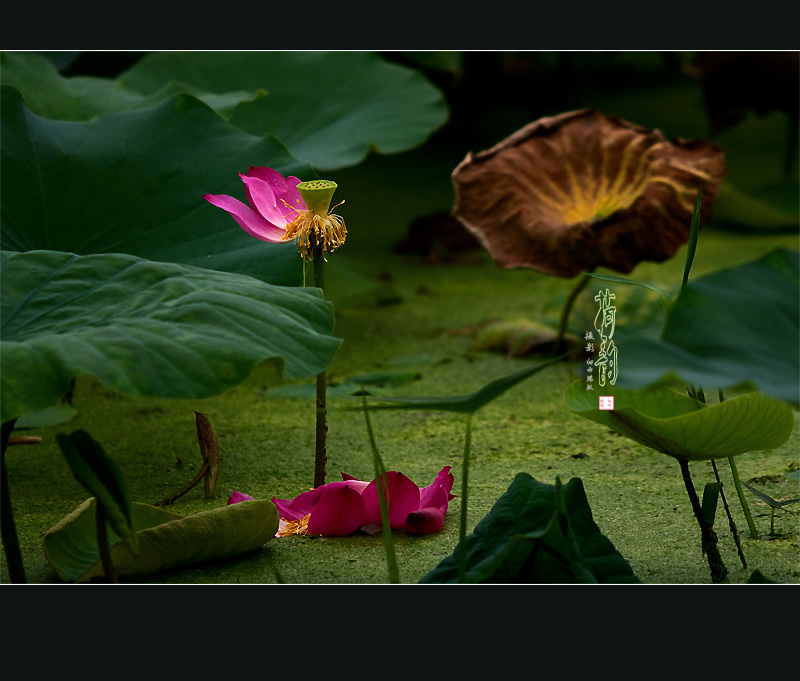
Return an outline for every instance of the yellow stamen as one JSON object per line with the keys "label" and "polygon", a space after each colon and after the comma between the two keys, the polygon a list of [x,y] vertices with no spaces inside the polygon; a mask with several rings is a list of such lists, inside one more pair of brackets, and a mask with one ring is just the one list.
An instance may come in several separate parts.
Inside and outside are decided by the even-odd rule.
{"label": "yellow stamen", "polygon": [[284,240],[294,239],[300,253],[304,260],[308,261],[313,259],[314,246],[318,246],[322,252],[331,252],[345,243],[347,232],[343,217],[330,213],[324,216],[309,210],[300,210],[292,222],[287,225]]}
{"label": "yellow stamen", "polygon": [[299,520],[293,521],[286,521],[284,527],[277,532],[278,536],[282,537],[294,535],[308,535],[308,523],[311,515],[309,514]]}

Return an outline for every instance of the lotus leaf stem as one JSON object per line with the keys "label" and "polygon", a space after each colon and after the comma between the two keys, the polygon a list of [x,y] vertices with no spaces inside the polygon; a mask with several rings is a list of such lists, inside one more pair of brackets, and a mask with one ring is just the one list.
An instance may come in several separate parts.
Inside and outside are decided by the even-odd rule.
{"label": "lotus leaf stem", "polygon": [[26,583],[24,568],[10,500],[5,456],[9,438],[14,427],[16,419],[12,419],[2,424],[2,445],[0,451],[0,532],[4,551],[6,556],[10,581],[14,583]]}
{"label": "lotus leaf stem", "polygon": [[687,460],[678,458],[685,486],[690,499],[693,511],[701,529],[701,544],[703,552],[706,555],[711,573],[712,583],[724,583],[727,579],[728,572],[717,547],[717,536],[713,529],[712,525],[705,520],[700,502],[691,479]]}
{"label": "lotus leaf stem", "polygon": [[562,309],[560,318],[559,325],[553,347],[552,354],[556,355],[563,351],[564,340],[571,311],[578,296],[588,283],[591,277],[587,274],[583,274],[573,287],[568,296]]}

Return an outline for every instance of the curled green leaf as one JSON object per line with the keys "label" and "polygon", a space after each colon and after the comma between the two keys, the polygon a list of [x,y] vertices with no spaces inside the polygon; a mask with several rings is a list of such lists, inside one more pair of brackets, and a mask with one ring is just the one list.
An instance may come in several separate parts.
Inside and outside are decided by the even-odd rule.
{"label": "curled green leaf", "polygon": [[[277,508],[270,500],[254,500],[225,506],[187,516],[176,514],[154,506],[133,502],[132,518],[140,550],[136,556],[114,533],[109,532],[110,555],[118,576],[146,576],[170,569],[205,561],[231,557],[260,548],[276,534],[279,522]],[[85,582],[103,575],[95,529],[96,500],[91,497],[49,530],[42,539],[45,557],[60,578],[66,581]]]}
{"label": "curled green leaf", "polygon": [[[566,405],[570,410],[583,417],[601,424],[631,439],[655,450],[683,460],[706,460],[729,457],[751,451],[776,449],[788,440],[794,425],[794,416],[790,405],[757,392],[746,393],[711,406],[665,387],[654,387],[637,390],[627,390],[607,385],[592,391],[585,390],[585,381],[580,379],[570,384],[565,393]],[[615,397],[613,410],[599,410],[599,395]]]}

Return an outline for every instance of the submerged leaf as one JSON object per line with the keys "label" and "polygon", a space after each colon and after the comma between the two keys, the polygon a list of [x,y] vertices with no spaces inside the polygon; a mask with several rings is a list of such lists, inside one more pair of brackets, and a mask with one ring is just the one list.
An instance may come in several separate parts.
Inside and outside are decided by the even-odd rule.
{"label": "submerged leaf", "polygon": [[[638,583],[637,579],[629,565],[595,524],[581,480],[575,477],[563,486],[558,479],[555,486],[542,483],[525,473],[518,473],[507,490],[466,539],[467,561],[467,583]],[[422,579],[420,583],[453,583],[457,581],[457,560],[461,545]]]}
{"label": "submerged leaf", "polygon": [[[631,439],[655,450],[683,460],[705,460],[728,457],[756,450],[771,450],[779,447],[787,441],[794,427],[794,412],[786,403],[772,399],[758,392],[747,393],[711,406],[665,387],[655,387],[636,390],[625,390],[615,386],[598,387],[598,391],[587,391],[583,379],[571,383],[565,393],[566,406],[572,411],[583,417],[601,424]],[[599,409],[598,395],[615,397],[613,410]]]}
{"label": "submerged leaf", "polygon": [[[276,534],[279,522],[277,508],[270,500],[256,500],[226,506],[188,516],[173,513],[154,506],[133,502],[132,515],[139,547],[138,555],[134,556],[124,542],[117,541],[114,533],[109,533],[110,555],[118,576],[143,576],[204,561],[226,558],[254,550],[262,546]],[[43,550],[47,560],[61,579],[74,582],[85,582],[104,574],[98,551],[95,527],[96,500],[91,497],[48,531],[43,538]]]}
{"label": "submerged leaf", "polygon": [[[536,353],[546,353],[552,349],[557,337],[555,329],[539,322],[523,319],[493,322],[482,328],[476,335],[472,348],[476,350],[500,352],[513,357],[521,357]],[[581,347],[581,339],[570,334],[566,334],[562,340],[567,348],[573,351]]]}

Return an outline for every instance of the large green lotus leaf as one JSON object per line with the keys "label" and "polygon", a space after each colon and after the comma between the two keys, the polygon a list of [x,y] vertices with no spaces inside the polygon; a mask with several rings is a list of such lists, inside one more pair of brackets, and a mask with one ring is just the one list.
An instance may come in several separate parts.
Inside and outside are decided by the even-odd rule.
{"label": "large green lotus leaf", "polygon": [[766,394],[797,405],[800,401],[800,354],[800,255],[785,249],[776,249],[753,262],[721,270],[689,282],[679,296],[669,313],[661,338],[633,338],[618,344],[619,360],[619,376],[616,386],[628,388],[639,387],[662,381],[680,381],[709,389],[751,386]]}
{"label": "large green lotus leaf", "polygon": [[313,170],[296,160],[274,137],[255,137],[229,125],[198,99],[188,95],[173,96],[147,109],[104,116],[86,122],[54,121],[30,113],[17,90],[3,85],[0,123],[3,143],[0,170],[2,249],[20,251],[43,249],[78,253],[127,253],[152,260],[187,264],[217,270],[244,273],[278,285],[299,285],[302,280],[302,265],[295,245],[265,243],[247,235],[228,214],[201,199],[204,193],[227,194],[245,200],[244,188],[238,174],[252,165],[271,166],[285,175],[313,178]]}
{"label": "large green lotus leaf", "polygon": [[[746,393],[713,405],[706,405],[699,401],[662,386],[630,390],[608,385],[589,391],[584,380],[580,379],[569,385],[564,395],[568,409],[583,417],[601,424],[646,446],[682,460],[705,460],[728,457],[756,450],[770,450],[779,447],[787,441],[793,429],[794,417],[791,407],[786,403],[757,392]],[[599,395],[615,397],[613,410],[599,410]]]}
{"label": "large green lotus leaf", "polygon": [[[275,536],[279,522],[277,508],[270,500],[253,500],[229,505],[187,516],[174,513],[158,507],[134,502],[132,506],[132,515],[139,551],[135,556],[127,545],[110,528],[108,534],[111,560],[119,576],[143,576],[204,561],[227,558],[257,549]],[[43,545],[45,558],[62,580],[73,582],[85,582],[104,574],[97,544],[96,527],[96,501],[92,496],[44,534]]]}
{"label": "large green lotus leaf", "polygon": [[264,90],[267,96],[240,102],[229,121],[247,132],[257,135],[268,133],[281,140],[295,157],[307,162],[322,172],[358,164],[372,150],[387,154],[401,152],[418,146],[447,120],[448,110],[443,96],[420,72],[387,62],[375,53],[354,51],[340,52],[163,52],[149,54],[120,76],[121,80],[144,94],[156,93],[172,80],[212,93]]}
{"label": "large green lotus leaf", "polygon": [[341,341],[330,336],[333,325],[333,306],[322,298],[321,290],[273,286],[244,275],[218,272],[171,263],[157,263],[123,254],[76,255],[52,251],[33,251],[24,253],[2,252],[2,298],[0,310],[2,421],[54,405],[68,391],[72,378],[80,374],[92,375],[111,388],[129,396],[181,398],[200,398],[217,394],[243,381],[260,362],[273,360],[289,378],[313,377],[330,364]]}
{"label": "large green lotus leaf", "polygon": [[[558,480],[555,486],[539,482],[526,473],[518,473],[507,490],[465,540],[467,553],[466,566],[466,581],[472,583],[638,583],[630,566],[595,524],[582,482],[578,477],[562,486]],[[457,581],[459,547],[422,579],[420,583],[453,583]]]}
{"label": "large green lotus leaf", "polygon": [[147,108],[170,96],[183,93],[194,95],[225,118],[229,118],[238,103],[258,97],[256,91],[233,91],[220,94],[208,93],[181,83],[169,82],[157,91],[145,95],[121,79],[81,76],[65,78],[61,76],[52,61],[38,54],[14,52],[0,52],[0,83],[12,86],[21,92],[30,111],[42,117],[60,120],[84,121],[105,114]]}

